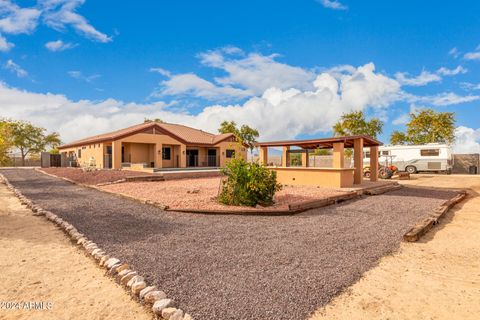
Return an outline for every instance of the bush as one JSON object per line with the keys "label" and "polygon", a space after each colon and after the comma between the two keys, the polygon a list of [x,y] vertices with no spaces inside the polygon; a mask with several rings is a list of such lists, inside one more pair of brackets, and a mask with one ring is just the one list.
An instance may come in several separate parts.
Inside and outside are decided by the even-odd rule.
{"label": "bush", "polygon": [[273,204],[273,199],[275,192],[281,189],[281,185],[276,182],[276,172],[270,170],[256,162],[252,163],[248,163],[243,159],[239,158],[237,159],[232,159],[222,171],[227,178],[222,182],[222,188],[219,197],[219,202],[229,205],[234,205],[255,206],[259,204],[264,206]]}

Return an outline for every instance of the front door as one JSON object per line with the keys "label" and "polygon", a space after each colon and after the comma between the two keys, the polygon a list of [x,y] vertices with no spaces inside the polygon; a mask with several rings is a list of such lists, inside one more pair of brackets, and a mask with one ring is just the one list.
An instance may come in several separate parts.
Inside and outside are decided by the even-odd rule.
{"label": "front door", "polygon": [[186,150],[187,162],[187,166],[190,167],[197,167],[198,165],[198,150],[192,149],[190,150]]}
{"label": "front door", "polygon": [[216,155],[216,149],[208,149],[208,160],[207,162],[209,167],[213,167],[217,166],[216,164],[216,160],[217,156]]}

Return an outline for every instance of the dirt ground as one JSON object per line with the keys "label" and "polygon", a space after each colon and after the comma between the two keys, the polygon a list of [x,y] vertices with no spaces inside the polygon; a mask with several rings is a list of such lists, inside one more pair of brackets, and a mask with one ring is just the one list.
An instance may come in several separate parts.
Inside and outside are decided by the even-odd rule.
{"label": "dirt ground", "polygon": [[[101,269],[78,249],[74,247],[64,234],[43,218],[31,216],[31,211],[24,208],[4,184],[0,184],[0,277],[1,281],[0,296],[0,319],[10,320],[31,319],[153,319],[150,314],[130,298],[124,290],[104,275]],[[36,311],[31,303],[38,302]],[[19,310],[14,309],[18,306]]]}
{"label": "dirt ground", "polygon": [[[255,212],[255,208],[238,207],[222,205],[215,199],[218,195],[221,184],[221,177],[212,177],[210,178],[202,178],[173,180],[157,182],[132,182],[108,185],[100,187],[104,190],[112,192],[125,194],[136,198],[152,200],[167,206],[172,209],[195,209],[218,210],[244,210],[249,209]],[[345,193],[331,188],[323,188],[312,186],[283,186],[282,190],[276,192],[274,199],[275,205],[260,209],[283,210],[288,210],[288,204],[305,201],[325,198],[338,195]]]}
{"label": "dirt ground", "polygon": [[55,168],[42,168],[41,170],[49,174],[55,175],[59,177],[67,178],[79,183],[90,185],[94,185],[104,183],[112,182],[123,179],[128,176],[152,175],[146,172],[123,170],[104,170],[102,169],[90,171],[85,171],[79,168]]}
{"label": "dirt ground", "polygon": [[365,273],[360,280],[326,306],[319,309],[310,320],[333,319],[478,319],[480,312],[480,199],[477,195],[480,191],[480,176],[454,175],[414,175],[412,180],[401,182],[409,185],[464,188],[472,188],[471,196],[447,213],[439,225],[435,226],[426,236],[416,243],[402,243],[400,250],[396,254],[383,258],[377,267]]}

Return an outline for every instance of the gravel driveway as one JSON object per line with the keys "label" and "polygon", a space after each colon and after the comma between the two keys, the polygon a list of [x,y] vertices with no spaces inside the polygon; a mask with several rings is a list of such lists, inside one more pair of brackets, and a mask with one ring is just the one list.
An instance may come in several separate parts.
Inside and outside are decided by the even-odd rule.
{"label": "gravel driveway", "polygon": [[377,196],[368,197],[306,212],[295,216],[267,217],[241,216],[209,216],[170,212],[91,189],[76,186],[31,170],[16,169],[0,171],[29,198],[68,221],[110,253],[127,262],[176,301],[180,307],[199,319],[303,319],[320,306],[325,304],[343,288],[353,283],[367,270],[374,266],[379,258],[395,250],[399,245],[402,235],[420,218],[455,193],[447,191],[407,188]]}

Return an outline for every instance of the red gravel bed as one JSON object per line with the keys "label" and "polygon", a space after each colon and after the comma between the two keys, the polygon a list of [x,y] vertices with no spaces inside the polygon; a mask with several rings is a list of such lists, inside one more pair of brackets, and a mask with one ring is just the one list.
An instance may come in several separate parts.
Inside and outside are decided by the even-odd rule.
{"label": "red gravel bed", "polygon": [[157,202],[172,209],[216,210],[243,211],[276,210],[288,210],[288,204],[325,198],[346,193],[332,189],[307,186],[286,186],[274,196],[275,204],[268,207],[253,208],[241,206],[229,206],[218,203],[216,199],[217,198],[221,183],[220,177],[212,177],[210,178],[203,178],[174,180],[158,182],[132,182],[102,186],[101,189],[111,192],[124,194],[141,199],[146,199]]}
{"label": "red gravel bed", "polygon": [[79,183],[90,185],[94,185],[104,183],[112,182],[123,179],[128,176],[151,175],[150,173],[140,172],[136,171],[120,170],[112,170],[102,169],[91,171],[85,171],[79,168],[42,168],[41,170],[49,174],[52,174],[63,178],[67,178]]}

